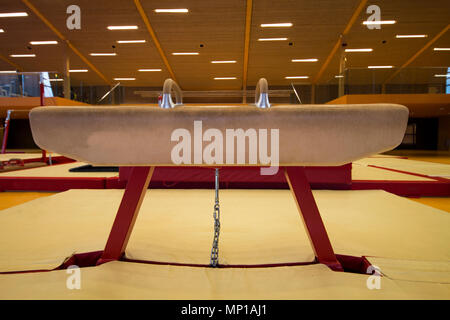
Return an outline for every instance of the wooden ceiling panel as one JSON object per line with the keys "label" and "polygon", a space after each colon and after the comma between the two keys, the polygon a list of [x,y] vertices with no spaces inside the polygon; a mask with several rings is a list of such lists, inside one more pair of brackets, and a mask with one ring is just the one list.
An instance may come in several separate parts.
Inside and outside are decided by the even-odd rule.
{"label": "wooden ceiling panel", "polygon": [[[230,89],[240,89],[239,81],[232,80],[223,82],[212,80],[216,76],[231,76],[242,77],[242,65],[244,42],[245,8],[245,1],[240,0],[218,1],[175,1],[171,0],[162,2],[141,1],[143,6],[172,68],[181,87],[188,90],[201,89],[205,90]],[[157,8],[189,8],[189,14],[158,14],[153,11]],[[221,65],[217,64],[211,64],[211,60],[237,60],[236,64]],[[199,52],[199,56],[173,56],[172,52]]]}
{"label": "wooden ceiling panel", "polygon": [[[219,1],[183,0],[150,1],[140,0],[144,10],[179,83],[184,90],[213,90],[228,89],[239,90],[242,86],[245,27],[246,0]],[[285,80],[285,76],[309,75],[307,80],[293,80],[297,83],[309,83],[318,73],[361,1],[357,0],[254,0],[253,4],[247,86],[253,86],[260,77],[266,77],[271,86],[288,85],[292,80]],[[29,0],[48,20],[66,38],[113,84],[115,77],[135,77],[136,81],[122,82],[125,86],[161,87],[164,80],[170,75],[139,13],[133,0],[77,0]],[[423,0],[369,0],[344,39],[348,48],[374,48],[372,53],[347,53],[347,68],[362,68],[361,75],[352,79],[370,84],[374,72],[365,69],[369,65],[386,65],[401,66],[450,23],[450,2],[446,0],[435,0],[431,3]],[[21,18],[0,18],[0,25],[6,32],[0,34],[0,54],[27,71],[61,71],[66,50],[62,40],[20,0],[2,1],[1,12],[27,11],[30,16]],[[416,58],[408,67],[444,67],[450,65],[450,52],[434,52],[432,47],[450,47],[450,31],[446,31],[435,43]],[[72,82],[87,85],[106,85],[105,80],[87,66],[85,62],[69,49],[71,68],[89,68],[89,73],[71,73]],[[367,19],[366,7],[373,4],[380,6],[382,20],[397,20],[395,25],[383,25],[381,30],[370,30],[361,23]],[[419,83],[431,82],[430,70],[421,72],[402,71],[391,82],[412,81]],[[77,4],[81,9],[81,30],[68,30],[66,26],[67,6]],[[339,49],[323,73],[318,84],[335,83],[339,68]],[[155,14],[155,8],[189,8],[188,14]],[[292,22],[293,28],[261,28],[260,23]],[[107,31],[107,25],[137,25],[139,30]],[[59,45],[37,46],[27,47],[32,40],[57,40]],[[395,34],[427,34],[428,38],[412,39],[396,39]],[[90,52],[116,52],[116,57],[91,57]],[[8,56],[14,53],[35,53],[37,58],[12,58]],[[274,42],[260,42],[258,38],[287,37],[288,41]],[[318,58],[318,63],[292,63],[291,59]],[[118,44],[116,40],[146,40],[145,44]],[[171,52],[199,52],[199,56],[173,56]],[[139,68],[161,68],[161,72],[138,73]],[[211,64],[211,60],[237,60],[235,64]],[[0,59],[0,70],[11,70],[15,68]],[[228,77],[238,79],[217,81],[213,77]],[[377,75],[386,75],[394,70],[377,71]]]}
{"label": "wooden ceiling panel", "polygon": [[[371,30],[361,23],[369,16],[364,10],[351,32],[344,38],[349,48],[372,48],[374,52],[368,53],[347,53],[347,67],[351,68],[356,67],[365,67],[369,65],[391,65],[395,67],[400,67],[448,24],[450,20],[450,5],[448,1],[444,0],[438,0],[434,1],[432,6],[427,2],[422,0],[400,1],[392,1],[384,0],[382,1],[369,1],[367,5],[376,4],[381,8],[381,20],[396,20],[397,22],[391,25],[381,25],[381,29],[375,29]],[[397,34],[403,35],[420,34],[427,34],[428,38],[396,39]],[[440,61],[429,61],[434,65],[438,65]]]}
{"label": "wooden ceiling panel", "polygon": [[434,48],[450,48],[450,30],[449,30],[431,46],[415,60],[411,63],[411,67],[422,67],[435,66],[450,67],[450,51],[434,51]]}
{"label": "wooden ceiling panel", "polygon": [[[318,1],[310,0],[294,1],[290,0],[276,1],[263,0],[255,2],[252,21],[252,26],[249,65],[249,84],[256,81],[258,77],[264,76],[274,85],[285,85],[288,81],[283,77],[288,76],[304,75],[312,77],[317,73],[354,11],[360,1]],[[277,23],[280,22],[293,22],[293,28],[263,28],[259,25],[266,23]],[[272,38],[274,37],[287,37],[289,41],[277,42],[268,42],[258,41],[259,38]],[[308,58],[316,58],[320,61],[314,63],[293,63],[291,59],[305,59]]]}

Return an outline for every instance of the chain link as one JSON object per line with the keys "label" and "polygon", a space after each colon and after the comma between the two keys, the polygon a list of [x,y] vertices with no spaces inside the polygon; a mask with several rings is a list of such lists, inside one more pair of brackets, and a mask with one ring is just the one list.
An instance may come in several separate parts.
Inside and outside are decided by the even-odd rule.
{"label": "chain link", "polygon": [[220,215],[219,192],[219,169],[215,169],[215,200],[213,216],[214,220],[214,236],[211,253],[210,266],[213,267],[217,267],[219,260],[219,249],[218,244],[219,246],[220,224]]}

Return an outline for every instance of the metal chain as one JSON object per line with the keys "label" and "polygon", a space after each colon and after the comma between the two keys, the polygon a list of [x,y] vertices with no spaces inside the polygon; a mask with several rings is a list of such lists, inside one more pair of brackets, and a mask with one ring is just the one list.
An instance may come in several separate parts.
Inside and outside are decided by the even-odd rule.
{"label": "metal chain", "polygon": [[217,267],[218,265],[219,244],[220,226],[220,215],[219,192],[219,169],[215,169],[215,200],[213,218],[214,216],[214,236],[211,253],[210,266],[213,267]]}

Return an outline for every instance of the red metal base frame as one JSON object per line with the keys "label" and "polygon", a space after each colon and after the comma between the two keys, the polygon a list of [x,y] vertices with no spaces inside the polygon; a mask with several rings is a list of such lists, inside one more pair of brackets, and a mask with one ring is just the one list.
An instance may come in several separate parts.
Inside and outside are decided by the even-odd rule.
{"label": "red metal base frame", "polygon": [[[120,260],[124,255],[127,244],[132,231],[144,197],[154,171],[155,167],[133,167],[118,211],[106,245],[102,255],[96,264],[102,264],[111,261]],[[286,167],[285,172],[286,178],[298,206],[299,212],[302,218],[318,262],[326,265],[335,271],[345,271],[335,255],[319,212],[303,167]]]}

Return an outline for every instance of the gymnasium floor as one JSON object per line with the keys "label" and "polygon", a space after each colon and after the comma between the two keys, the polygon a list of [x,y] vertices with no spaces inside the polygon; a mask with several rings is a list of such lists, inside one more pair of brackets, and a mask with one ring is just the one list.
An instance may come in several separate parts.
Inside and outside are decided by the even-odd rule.
{"label": "gymnasium floor", "polygon": [[[65,270],[0,275],[0,299],[272,299],[450,299],[450,233],[449,198],[405,198],[379,190],[314,190],[313,192],[335,252],[342,255],[364,256],[381,270],[381,288],[371,290],[365,285],[369,275],[333,272],[321,264],[312,264],[314,255],[293,199],[289,190],[221,190],[221,214],[220,263],[224,268],[214,269],[201,266],[209,264],[213,226],[212,211],[214,192],[210,190],[150,189],[146,195],[126,252],[127,259],[153,261],[159,264],[145,264],[129,262],[115,262],[81,269],[82,290],[68,290],[66,286],[67,274]],[[103,249],[122,195],[123,190],[104,189],[100,190],[71,190],[59,193],[17,192],[0,192],[0,272],[54,269],[75,253],[99,251]],[[418,157],[413,161],[392,156],[381,155],[360,160],[353,167],[353,178],[403,180],[406,174],[387,170],[376,171],[366,165],[374,163],[399,170],[418,170],[424,174],[442,177],[449,175],[447,157],[438,162]],[[59,175],[79,163],[54,166]],[[310,263],[302,266],[263,267],[268,264],[287,264]],[[11,175],[51,168],[37,168],[7,173]],[[407,174],[413,180],[431,179]],[[110,177],[115,173],[101,173]]]}

